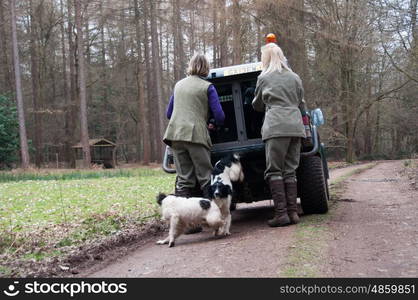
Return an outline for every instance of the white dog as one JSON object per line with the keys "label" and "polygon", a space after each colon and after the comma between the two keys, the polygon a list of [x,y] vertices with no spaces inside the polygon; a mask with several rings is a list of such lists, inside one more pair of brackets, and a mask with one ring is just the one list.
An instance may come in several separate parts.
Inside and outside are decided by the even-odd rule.
{"label": "white dog", "polygon": [[240,161],[240,158],[238,154],[234,154],[225,157],[216,163],[211,176],[211,184],[209,188],[209,196],[217,205],[220,209],[222,215],[222,219],[224,223],[223,226],[218,233],[221,235],[230,235],[231,217],[230,209],[233,192],[232,182],[242,182],[244,179],[244,175]]}
{"label": "white dog", "polygon": [[168,244],[172,248],[175,244],[175,239],[188,229],[202,224],[206,225],[214,229],[214,235],[217,235],[219,228],[223,226],[223,223],[219,207],[213,202],[207,199],[195,197],[187,198],[170,195],[167,196],[161,193],[157,197],[157,202],[162,208],[162,219],[170,222],[169,234],[166,239],[157,241],[157,244]]}

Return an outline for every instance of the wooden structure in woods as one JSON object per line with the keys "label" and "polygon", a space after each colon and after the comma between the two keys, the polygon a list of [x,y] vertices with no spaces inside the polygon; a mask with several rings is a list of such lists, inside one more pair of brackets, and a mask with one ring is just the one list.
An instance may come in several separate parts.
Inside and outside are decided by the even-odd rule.
{"label": "wooden structure in woods", "polygon": [[[98,138],[96,139],[90,139],[89,141],[91,156],[91,163],[95,164],[102,165],[106,168],[114,168],[116,165],[116,144],[106,139],[102,138]],[[81,142],[72,147],[74,150],[75,160],[75,164],[76,168],[82,168],[84,164],[83,159],[83,154]]]}

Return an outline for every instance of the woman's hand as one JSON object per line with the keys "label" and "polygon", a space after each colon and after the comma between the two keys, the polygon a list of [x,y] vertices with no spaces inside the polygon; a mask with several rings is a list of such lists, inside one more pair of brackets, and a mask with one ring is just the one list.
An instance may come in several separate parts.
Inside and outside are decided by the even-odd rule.
{"label": "woman's hand", "polygon": [[215,120],[216,119],[211,118],[208,122],[208,123],[207,127],[209,131],[214,131],[216,129]]}

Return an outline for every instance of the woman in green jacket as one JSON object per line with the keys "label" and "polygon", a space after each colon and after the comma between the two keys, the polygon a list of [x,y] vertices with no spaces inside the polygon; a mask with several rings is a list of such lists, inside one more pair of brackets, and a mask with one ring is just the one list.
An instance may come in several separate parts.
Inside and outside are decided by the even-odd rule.
{"label": "woman in green jacket", "polygon": [[177,179],[175,191],[175,195],[186,197],[199,196],[193,192],[197,184],[201,189],[201,193],[207,198],[207,187],[210,183],[210,178],[212,167],[210,156],[210,149],[212,146],[207,123],[209,111],[211,111],[217,125],[222,125],[225,118],[216,89],[212,84],[205,79],[209,72],[209,64],[207,58],[203,55],[197,54],[192,57],[189,63],[188,73],[187,77],[177,82],[174,88],[174,92],[170,99],[167,109],[167,116],[170,120],[164,136],[164,142],[172,148],[177,175]]}
{"label": "woman in green jacket", "polygon": [[258,78],[254,99],[252,103],[254,109],[258,111],[265,111],[265,117],[262,129],[262,138],[265,143],[266,163],[265,178],[268,182],[274,203],[274,218],[268,221],[269,226],[275,227],[299,223],[299,218],[297,212],[296,200],[297,196],[296,171],[299,163],[301,140],[305,135],[300,109],[304,109],[303,90],[301,79],[286,64],[286,59],[280,47],[272,42],[262,47],[262,72]]}

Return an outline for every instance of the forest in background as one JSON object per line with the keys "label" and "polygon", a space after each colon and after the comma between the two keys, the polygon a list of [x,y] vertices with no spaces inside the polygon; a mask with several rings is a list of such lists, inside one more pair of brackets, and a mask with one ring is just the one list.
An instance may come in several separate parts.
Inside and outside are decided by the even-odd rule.
{"label": "forest in background", "polygon": [[[305,90],[305,98],[309,108],[322,107],[327,123],[321,128],[321,136],[331,157],[351,162],[356,159],[377,159],[409,157],[418,152],[418,45],[417,0],[163,0],[159,1],[145,0],[0,0],[0,167],[55,165],[57,157],[61,167],[72,166],[74,157],[71,146],[81,141],[86,151],[88,139],[102,137],[117,143],[118,161],[148,163],[162,161],[162,135],[167,124],[165,110],[175,82],[184,77],[189,58],[197,51],[206,54],[213,68],[258,61],[265,34],[272,32],[276,34],[293,70],[301,76]],[[27,149],[18,154],[25,142],[21,133],[28,137]],[[90,154],[84,151],[86,161]]]}

